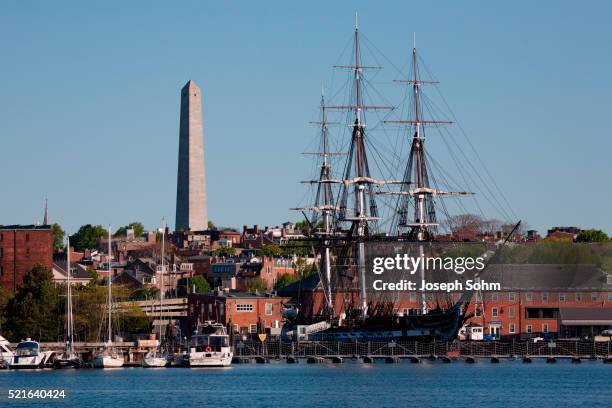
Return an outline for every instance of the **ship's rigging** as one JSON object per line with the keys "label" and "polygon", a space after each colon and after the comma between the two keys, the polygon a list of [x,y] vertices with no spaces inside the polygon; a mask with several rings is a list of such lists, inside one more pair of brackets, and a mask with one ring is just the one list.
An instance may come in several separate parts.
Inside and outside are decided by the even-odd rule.
{"label": "ship's rigging", "polygon": [[[331,316],[341,308],[334,304],[334,282],[338,283],[341,277],[352,277],[358,284],[359,304],[355,305],[363,322],[371,316],[369,308],[381,306],[375,304],[379,299],[369,299],[366,284],[365,242],[372,239],[386,239],[419,243],[419,254],[423,255],[423,245],[436,239],[440,222],[437,212],[438,206],[449,221],[449,212],[443,197],[459,198],[474,194],[454,187],[459,184],[425,151],[425,128],[437,128],[454,122],[439,119],[431,114],[431,104],[424,105],[422,87],[437,84],[435,80],[422,80],[419,74],[419,60],[415,40],[411,55],[411,76],[395,81],[410,87],[408,116],[391,117],[396,111],[392,104],[375,104],[365,100],[364,84],[367,80],[365,74],[371,70],[380,70],[379,66],[367,65],[362,62],[360,31],[356,20],[353,42],[351,64],[337,65],[333,68],[349,71],[350,89],[348,103],[328,105],[325,97],[321,96],[320,119],[317,123],[320,127],[321,151],[309,153],[321,158],[317,179],[303,181],[314,187],[314,203],[294,209],[313,213],[308,217],[319,262],[319,273],[325,295],[327,316]],[[366,111],[388,112],[374,127],[379,130],[386,125],[403,130],[397,135],[411,144],[409,150],[395,149],[391,152],[392,160],[385,162],[380,149],[369,139],[372,128],[367,132]],[[331,147],[328,131],[328,112],[347,111],[349,135],[343,149]],[[486,186],[475,189],[484,193],[484,198],[507,214],[507,208],[492,196],[493,189]],[[462,181],[484,180],[481,175],[466,175],[459,171]],[[425,296],[419,300],[421,315],[429,312]],[[402,172],[380,171],[382,167],[393,170],[390,161],[403,168]],[[439,172],[438,179],[431,173],[431,166]],[[371,150],[375,154],[374,168],[370,159]],[[334,177],[335,171],[342,171],[340,179]],[[381,202],[386,214],[380,214]],[[331,150],[346,151],[346,153],[331,152]],[[466,209],[461,202],[459,208]]]}

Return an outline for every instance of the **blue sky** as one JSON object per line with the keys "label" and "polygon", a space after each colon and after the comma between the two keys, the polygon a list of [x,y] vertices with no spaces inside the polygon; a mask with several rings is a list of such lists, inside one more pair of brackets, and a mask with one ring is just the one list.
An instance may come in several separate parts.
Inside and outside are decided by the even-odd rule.
{"label": "blue sky", "polygon": [[397,67],[404,67],[415,31],[420,53],[441,83],[440,89],[517,215],[540,232],[553,225],[597,226],[612,234],[611,204],[612,140],[608,119],[612,110],[612,29],[609,23],[612,7],[610,2],[523,1],[353,2],[154,2],[52,2],[11,1],[0,4],[0,224],[41,222],[44,197],[49,197],[51,219],[73,232],[84,223],[123,225],[135,219],[154,229],[164,216],[173,226],[178,144],[179,91],[189,78],[202,88],[210,217],[217,225],[241,226],[245,224],[276,225],[299,216],[287,210],[298,203],[305,192],[298,181],[308,177],[312,165],[299,154],[310,146],[317,133],[307,122],[316,118],[321,82],[330,80],[332,69],[352,36],[355,10],[359,12],[361,32]]}

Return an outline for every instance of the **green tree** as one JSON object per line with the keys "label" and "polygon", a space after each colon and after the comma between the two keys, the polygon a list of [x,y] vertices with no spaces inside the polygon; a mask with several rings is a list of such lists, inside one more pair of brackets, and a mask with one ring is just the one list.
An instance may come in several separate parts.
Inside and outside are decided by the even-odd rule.
{"label": "green tree", "polygon": [[52,227],[54,239],[53,242],[53,247],[54,251],[58,251],[64,248],[64,244],[65,232],[58,223],[54,223]]}
{"label": "green tree", "polygon": [[144,229],[145,231],[143,224],[140,222],[131,222],[131,223],[116,230],[116,231],[113,236],[116,237],[121,237],[126,235],[128,229],[134,229],[134,233],[135,237],[141,237],[144,233]]}
{"label": "green tree", "polygon": [[212,221],[209,220],[207,226],[209,231],[210,230],[215,230],[217,229],[215,225]]}
{"label": "green tree", "polygon": [[25,277],[16,294],[8,302],[6,309],[6,331],[12,340],[17,341],[27,337],[31,337],[43,341],[56,341],[61,330],[60,323],[59,293],[52,280],[52,273],[46,266],[36,265]]}
{"label": "green tree", "polygon": [[220,247],[215,250],[215,254],[220,257],[223,256],[227,257],[228,256],[232,256],[236,254],[236,252],[235,248],[231,247]]}
{"label": "green tree", "polygon": [[259,293],[263,293],[268,291],[267,283],[262,278],[256,277],[257,278],[252,278],[247,280],[246,285],[248,291],[252,293],[259,292]]}
{"label": "green tree", "polygon": [[100,279],[98,274],[96,270],[92,268],[88,268],[87,270],[88,270],[90,277],[90,281],[88,282],[88,286],[90,287],[94,287],[100,285]]}
{"label": "green tree", "polygon": [[152,319],[136,304],[130,304],[121,308],[118,314],[118,330],[132,334],[141,334],[150,332],[150,328]]}
{"label": "green tree", "polygon": [[603,242],[608,241],[609,238],[607,234],[601,230],[597,229],[590,229],[588,230],[584,230],[580,232],[576,238],[576,242]]}
{"label": "green tree", "polygon": [[307,220],[302,220],[295,223],[295,230],[297,230],[301,232],[305,235],[307,235],[310,231],[310,225]]}
{"label": "green tree", "polygon": [[279,289],[289,285],[297,280],[297,276],[290,274],[286,273],[278,276],[274,286],[274,289]]}
{"label": "green tree", "polygon": [[317,271],[317,268],[315,263],[308,265],[305,258],[298,258],[295,263],[296,274],[299,279],[301,279],[308,276]]}
{"label": "green tree", "polygon": [[159,289],[154,287],[148,288],[142,287],[138,288],[131,292],[130,296],[130,300],[138,301],[147,300],[154,300],[159,298]]}
{"label": "green tree", "polygon": [[265,256],[269,256],[280,255],[282,252],[279,246],[274,244],[270,244],[268,245],[263,245],[261,249],[260,250],[261,255]]}
{"label": "green tree", "polygon": [[190,291],[193,289],[195,284],[195,289],[196,293],[203,293],[210,292],[211,290],[210,284],[208,282],[202,275],[197,275],[190,278],[189,278],[188,282]]}
{"label": "green tree", "polygon": [[94,249],[97,245],[98,239],[107,235],[108,235],[108,231],[100,225],[94,225],[88,224],[80,227],[76,234],[71,236],[71,245],[74,246],[75,250],[80,252],[89,249]]}
{"label": "green tree", "polygon": [[3,328],[6,321],[6,315],[7,317],[6,310],[7,306],[12,296],[12,294],[11,293],[0,286],[0,333],[3,333]]}

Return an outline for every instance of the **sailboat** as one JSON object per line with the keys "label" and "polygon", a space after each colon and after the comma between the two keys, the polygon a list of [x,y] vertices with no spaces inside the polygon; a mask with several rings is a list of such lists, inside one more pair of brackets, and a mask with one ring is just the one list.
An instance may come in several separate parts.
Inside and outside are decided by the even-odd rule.
{"label": "sailboat", "polygon": [[111,262],[112,256],[111,239],[112,241],[110,225],[109,225],[108,238],[108,272],[107,285],[108,289],[107,308],[107,314],[108,318],[107,327],[107,341],[102,350],[99,350],[94,356],[93,367],[98,368],[115,368],[122,367],[124,362],[123,356],[117,349],[113,347],[112,340],[112,275]]}
{"label": "sailboat", "polygon": [[54,368],[60,369],[65,368],[81,368],[82,362],[73,349],[73,335],[74,329],[72,307],[72,292],[71,275],[70,252],[70,241],[68,235],[67,240],[67,256],[66,260],[67,282],[66,307],[66,340],[64,352],[54,361]]}
{"label": "sailboat", "polygon": [[161,271],[160,278],[159,321],[159,338],[157,346],[154,350],[149,351],[143,358],[142,363],[142,367],[165,367],[168,361],[167,356],[162,353],[160,349],[161,346],[162,330],[163,325],[161,324],[163,317],[162,313],[164,290],[165,248],[165,235],[166,227],[164,224],[162,233],[161,254]]}

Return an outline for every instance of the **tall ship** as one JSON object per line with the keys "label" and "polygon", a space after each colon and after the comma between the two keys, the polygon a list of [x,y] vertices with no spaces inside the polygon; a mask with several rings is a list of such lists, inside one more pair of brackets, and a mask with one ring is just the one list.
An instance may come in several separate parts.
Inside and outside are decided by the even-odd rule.
{"label": "tall ship", "polygon": [[[415,38],[410,57],[410,76],[394,81],[405,88],[402,108],[370,103],[371,95],[379,95],[365,74],[381,67],[363,64],[361,50],[362,38],[356,21],[350,64],[334,67],[348,72],[346,97],[343,104],[329,104],[322,95],[320,109],[318,152],[306,152],[319,159],[318,178],[302,181],[311,187],[312,199],[305,207],[292,208],[303,214],[311,234],[300,245],[312,248],[318,272],[293,286],[299,291],[307,287],[309,280],[324,293],[324,303],[316,305],[300,304],[300,293],[293,296],[298,302],[286,306],[286,334],[312,329],[310,339],[369,339],[388,338],[440,341],[455,339],[466,319],[473,292],[446,294],[442,295],[416,291],[405,296],[414,296],[417,307],[407,310],[400,309],[400,294],[391,292],[376,292],[369,286],[367,265],[373,254],[387,254],[400,249],[417,258],[448,251],[438,244],[442,240],[452,245],[452,237],[447,234],[441,240],[439,213],[444,214],[446,229],[453,229],[449,206],[445,200],[452,200],[456,208],[466,210],[460,199],[473,198],[474,193],[458,189],[454,179],[426,149],[426,131],[454,123],[426,116],[433,111],[431,100],[423,96],[423,88],[439,82],[420,78],[421,68]],[[329,130],[331,125],[344,123],[328,121],[329,112],[342,112],[347,131],[342,139],[332,143]],[[378,123],[368,126],[365,115],[373,111]],[[420,283],[426,272],[422,263],[416,275]],[[495,254],[489,248],[478,249],[490,257]],[[470,180],[463,175],[457,174],[463,180]]]}

